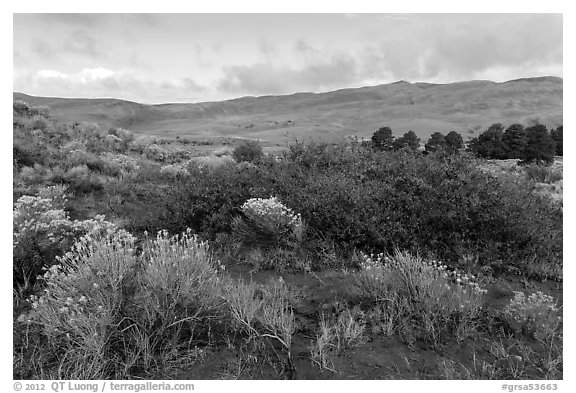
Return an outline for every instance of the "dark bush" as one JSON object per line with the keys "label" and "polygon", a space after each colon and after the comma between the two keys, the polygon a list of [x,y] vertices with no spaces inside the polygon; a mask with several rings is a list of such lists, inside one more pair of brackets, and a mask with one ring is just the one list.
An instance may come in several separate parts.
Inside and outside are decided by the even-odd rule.
{"label": "dark bush", "polygon": [[238,162],[257,162],[263,155],[263,151],[261,146],[258,141],[249,140],[244,142],[238,146],[233,150],[233,155],[234,159]]}

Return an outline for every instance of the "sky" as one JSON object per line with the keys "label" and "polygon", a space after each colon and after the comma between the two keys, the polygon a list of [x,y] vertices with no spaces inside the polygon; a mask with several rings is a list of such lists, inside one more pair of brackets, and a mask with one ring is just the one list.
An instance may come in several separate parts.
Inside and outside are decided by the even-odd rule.
{"label": "sky", "polygon": [[316,92],[388,83],[397,81],[445,83],[486,78],[498,82],[519,78],[551,75],[563,78],[563,14],[373,14],[13,14],[13,90],[39,96],[102,98],[117,98],[144,103],[189,102],[215,101],[245,96],[278,95],[305,91]]}

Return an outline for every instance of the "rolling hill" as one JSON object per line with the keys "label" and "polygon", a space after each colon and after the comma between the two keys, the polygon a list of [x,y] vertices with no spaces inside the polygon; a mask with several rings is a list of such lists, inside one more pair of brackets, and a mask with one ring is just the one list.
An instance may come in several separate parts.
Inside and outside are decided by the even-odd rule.
{"label": "rolling hill", "polygon": [[384,85],[345,89],[324,93],[299,93],[277,96],[245,97],[217,102],[147,105],[116,99],[88,99],[37,97],[15,92],[12,98],[23,100],[34,106],[48,106],[54,118],[63,121],[87,121],[109,126],[121,127],[146,134],[203,137],[219,136],[256,138],[278,143],[286,136],[294,137],[331,138],[348,135],[369,136],[379,127],[390,126],[397,136],[411,129],[424,139],[435,131],[446,132],[453,130],[459,131],[465,138],[476,135],[495,121],[508,125],[517,122],[527,124],[537,121],[552,127],[563,124],[563,79],[555,77],[541,77],[514,80],[506,82],[474,81],[443,84],[397,82]]}

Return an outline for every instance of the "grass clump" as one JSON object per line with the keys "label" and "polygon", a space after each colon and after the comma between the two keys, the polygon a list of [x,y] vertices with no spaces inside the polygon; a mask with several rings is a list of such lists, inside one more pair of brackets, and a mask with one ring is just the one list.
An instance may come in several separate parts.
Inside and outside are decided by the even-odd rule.
{"label": "grass clump", "polygon": [[549,342],[561,331],[562,325],[562,318],[556,303],[552,297],[544,294],[540,290],[527,297],[523,292],[515,292],[514,297],[506,307],[503,312],[504,319],[514,331],[523,333],[535,338],[540,341]]}
{"label": "grass clump", "polygon": [[358,289],[360,297],[377,308],[379,315],[385,318],[385,323],[392,326],[408,341],[422,340],[436,347],[454,336],[460,342],[474,333],[475,321],[479,316],[485,291],[470,277],[454,272],[449,272],[445,266],[434,261],[429,262],[405,252],[396,252],[392,257],[380,255],[375,257],[364,255],[360,270],[356,275]]}
{"label": "grass clump", "polygon": [[277,354],[278,358],[285,363],[284,368],[290,378],[294,376],[295,371],[292,356],[292,337],[296,329],[296,323],[291,305],[295,300],[294,293],[290,292],[283,279],[273,280],[266,286],[260,286],[253,283],[245,283],[241,281],[231,282],[226,292],[227,303],[232,320],[236,330],[246,335],[248,341],[267,340],[281,345],[282,350],[286,353],[285,357]]}

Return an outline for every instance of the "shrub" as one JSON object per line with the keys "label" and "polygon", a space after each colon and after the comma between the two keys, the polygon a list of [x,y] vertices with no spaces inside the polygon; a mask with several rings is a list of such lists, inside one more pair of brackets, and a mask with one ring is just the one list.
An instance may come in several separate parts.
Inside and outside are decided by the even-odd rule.
{"label": "shrub", "polygon": [[142,253],[136,252],[135,238],[127,233],[105,231],[82,237],[65,256],[59,259],[60,264],[50,268],[43,278],[45,289],[41,295],[32,297],[32,310],[20,317],[19,322],[31,327],[38,326],[41,338],[38,352],[51,351],[51,357],[43,365],[45,377],[68,379],[125,379],[138,373],[151,371],[158,361],[162,368],[162,358],[181,350],[191,351],[198,342],[207,339],[213,321],[221,318],[224,310],[222,302],[224,286],[218,273],[220,269],[211,257],[208,247],[189,232],[171,238],[164,232],[158,234],[157,238],[145,244]]}
{"label": "shrub", "polygon": [[132,131],[121,128],[120,128],[113,127],[108,130],[108,134],[113,135],[119,138],[124,142],[127,144],[131,142],[135,139],[135,135]]}
{"label": "shrub", "polygon": [[235,147],[232,154],[234,159],[238,162],[256,162],[263,157],[263,151],[261,146],[259,142],[251,140],[248,140],[239,145]]}
{"label": "shrub", "polygon": [[13,161],[15,165],[19,168],[26,167],[32,167],[37,164],[41,165],[46,163],[48,156],[45,148],[39,144],[26,142],[19,142],[15,141],[13,147]]}
{"label": "shrub", "polygon": [[60,186],[51,186],[40,189],[37,196],[26,195],[19,198],[14,206],[13,217],[13,258],[14,286],[19,288],[21,292],[30,290],[37,277],[43,270],[53,265],[57,257],[64,254],[80,236],[85,235],[96,236],[122,233],[115,225],[105,220],[103,216],[97,216],[92,219],[81,221],[72,221],[64,208],[67,201],[66,187]]}
{"label": "shrub", "polygon": [[539,291],[532,294],[527,298],[523,292],[514,292],[514,297],[506,307],[503,312],[504,319],[517,331],[523,332],[540,340],[548,341],[561,330],[561,325],[562,319],[556,304],[552,297]]}
{"label": "shrub", "polygon": [[328,320],[322,314],[320,318],[319,329],[315,340],[310,347],[311,355],[311,360],[322,369],[326,369],[335,372],[333,364],[330,358],[330,352],[334,350],[340,351],[346,348],[360,346],[363,342],[363,335],[365,328],[363,324],[357,320],[358,315],[356,315],[351,310],[347,309],[341,313],[332,321]]}
{"label": "shrub", "polygon": [[134,139],[128,143],[128,149],[131,151],[137,152],[141,154],[144,154],[147,147],[151,145],[156,143],[156,138],[152,136],[139,136]]}
{"label": "shrub", "polygon": [[104,183],[102,179],[89,170],[88,165],[79,165],[71,168],[61,175],[55,175],[54,181],[63,183],[69,185],[71,192],[83,194],[101,190],[104,186]]}
{"label": "shrub", "polygon": [[259,286],[253,283],[247,284],[241,281],[230,282],[226,288],[225,295],[231,317],[238,331],[248,335],[249,340],[264,339],[271,339],[281,344],[287,354],[286,363],[289,372],[293,373],[294,368],[291,355],[292,337],[297,327],[291,304],[294,300],[294,296],[281,278],[277,280],[273,280],[265,286]]}
{"label": "shrub", "polygon": [[52,172],[49,168],[47,168],[42,165],[35,163],[33,167],[26,166],[22,168],[19,174],[19,179],[25,183],[33,185],[39,185],[43,184],[50,179]]}
{"label": "shrub", "polygon": [[105,141],[105,137],[107,134],[98,124],[82,122],[83,123],[77,123],[67,129],[66,131],[70,140],[74,140],[83,143],[88,151],[96,153],[99,153],[107,149],[107,144]]}
{"label": "shrub", "polygon": [[31,115],[31,108],[29,104],[21,100],[14,100],[13,103],[13,115],[16,116],[30,117]]}
{"label": "shrub", "polygon": [[189,230],[178,236],[169,236],[166,231],[159,232],[154,240],[145,244],[141,258],[144,268],[140,270],[137,279],[139,291],[136,295],[134,312],[129,314],[138,321],[145,336],[151,338],[148,345],[167,345],[169,339],[175,335],[184,336],[206,332],[208,327],[205,323],[219,315],[222,296],[219,272],[223,268],[212,257],[208,244],[201,241]]}
{"label": "shrub", "polygon": [[161,175],[170,179],[174,179],[182,177],[188,176],[189,174],[187,170],[183,165],[173,164],[171,165],[167,165],[163,166],[160,170]]}
{"label": "shrub", "polygon": [[73,225],[63,208],[65,203],[63,187],[54,187],[44,191],[38,196],[32,196],[26,195],[21,197],[16,201],[13,212],[13,259],[14,285],[20,287],[20,291],[29,290],[44,266],[50,265],[56,256],[62,254],[64,250],[71,246],[71,239],[73,231]]}
{"label": "shrub", "polygon": [[[253,167],[225,166],[204,172],[189,165],[190,179],[178,182],[163,194],[161,215],[151,219],[174,233],[188,227],[212,240],[219,232],[232,233],[233,218],[239,215],[241,205],[250,198],[265,198],[274,194],[286,205],[298,212],[306,223],[305,247],[317,256],[325,254],[327,244],[336,244],[338,256],[349,258],[353,249],[393,251],[395,247],[412,252],[430,253],[453,264],[472,249],[479,258],[479,265],[492,265],[500,269],[516,264],[536,254],[540,261],[560,262],[562,253],[562,212],[531,192],[532,186],[521,179],[513,180],[496,178],[479,170],[476,162],[466,155],[445,158],[434,154],[426,156],[410,154],[402,151],[382,153],[353,144],[329,145],[305,144],[292,144],[281,161],[265,158]],[[507,265],[497,263],[506,259]]]}
{"label": "shrub", "polygon": [[546,166],[539,164],[530,164],[528,165],[522,166],[528,178],[533,181],[539,183],[545,183],[550,184],[562,180],[563,176],[562,171]]}
{"label": "shrub", "polygon": [[291,242],[301,243],[303,235],[303,224],[300,215],[295,213],[284,205],[276,197],[271,197],[267,199],[257,198],[252,198],[246,201],[241,207],[243,217],[234,217],[232,225],[233,233],[242,246],[248,249],[272,249],[283,246],[289,246]]}
{"label": "shrub", "polygon": [[168,157],[168,152],[156,144],[150,144],[152,145],[147,145],[144,149],[143,153],[146,158],[156,161],[165,161]]}
{"label": "shrub", "polygon": [[433,261],[425,261],[418,257],[414,257],[406,253],[397,252],[390,258],[379,254],[376,258],[362,255],[361,269],[356,275],[360,296],[369,301],[383,305],[388,315],[392,318],[397,326],[408,323],[410,329],[416,330],[423,339],[434,345],[438,345],[449,337],[461,340],[470,335],[474,329],[474,321],[479,315],[485,291],[470,277],[454,272],[447,271],[446,266]]}
{"label": "shrub", "polygon": [[104,173],[109,174],[113,176],[119,175],[123,177],[126,176],[133,176],[139,169],[139,165],[135,159],[126,155],[120,154],[116,154],[105,152],[101,156],[104,166]]}
{"label": "shrub", "polygon": [[111,352],[111,347],[120,344],[120,329],[124,328],[119,317],[125,305],[124,293],[127,281],[132,273],[137,261],[132,251],[133,239],[121,242],[113,238],[96,239],[94,243],[85,238],[75,245],[74,251],[68,254],[60,260],[61,265],[54,265],[44,276],[45,290],[43,295],[32,298],[32,311],[27,317],[28,323],[41,326],[45,343],[53,348],[56,365],[45,364],[46,368],[57,370],[56,378],[98,379],[108,377],[122,377],[117,372],[123,369],[118,366],[118,355]]}

